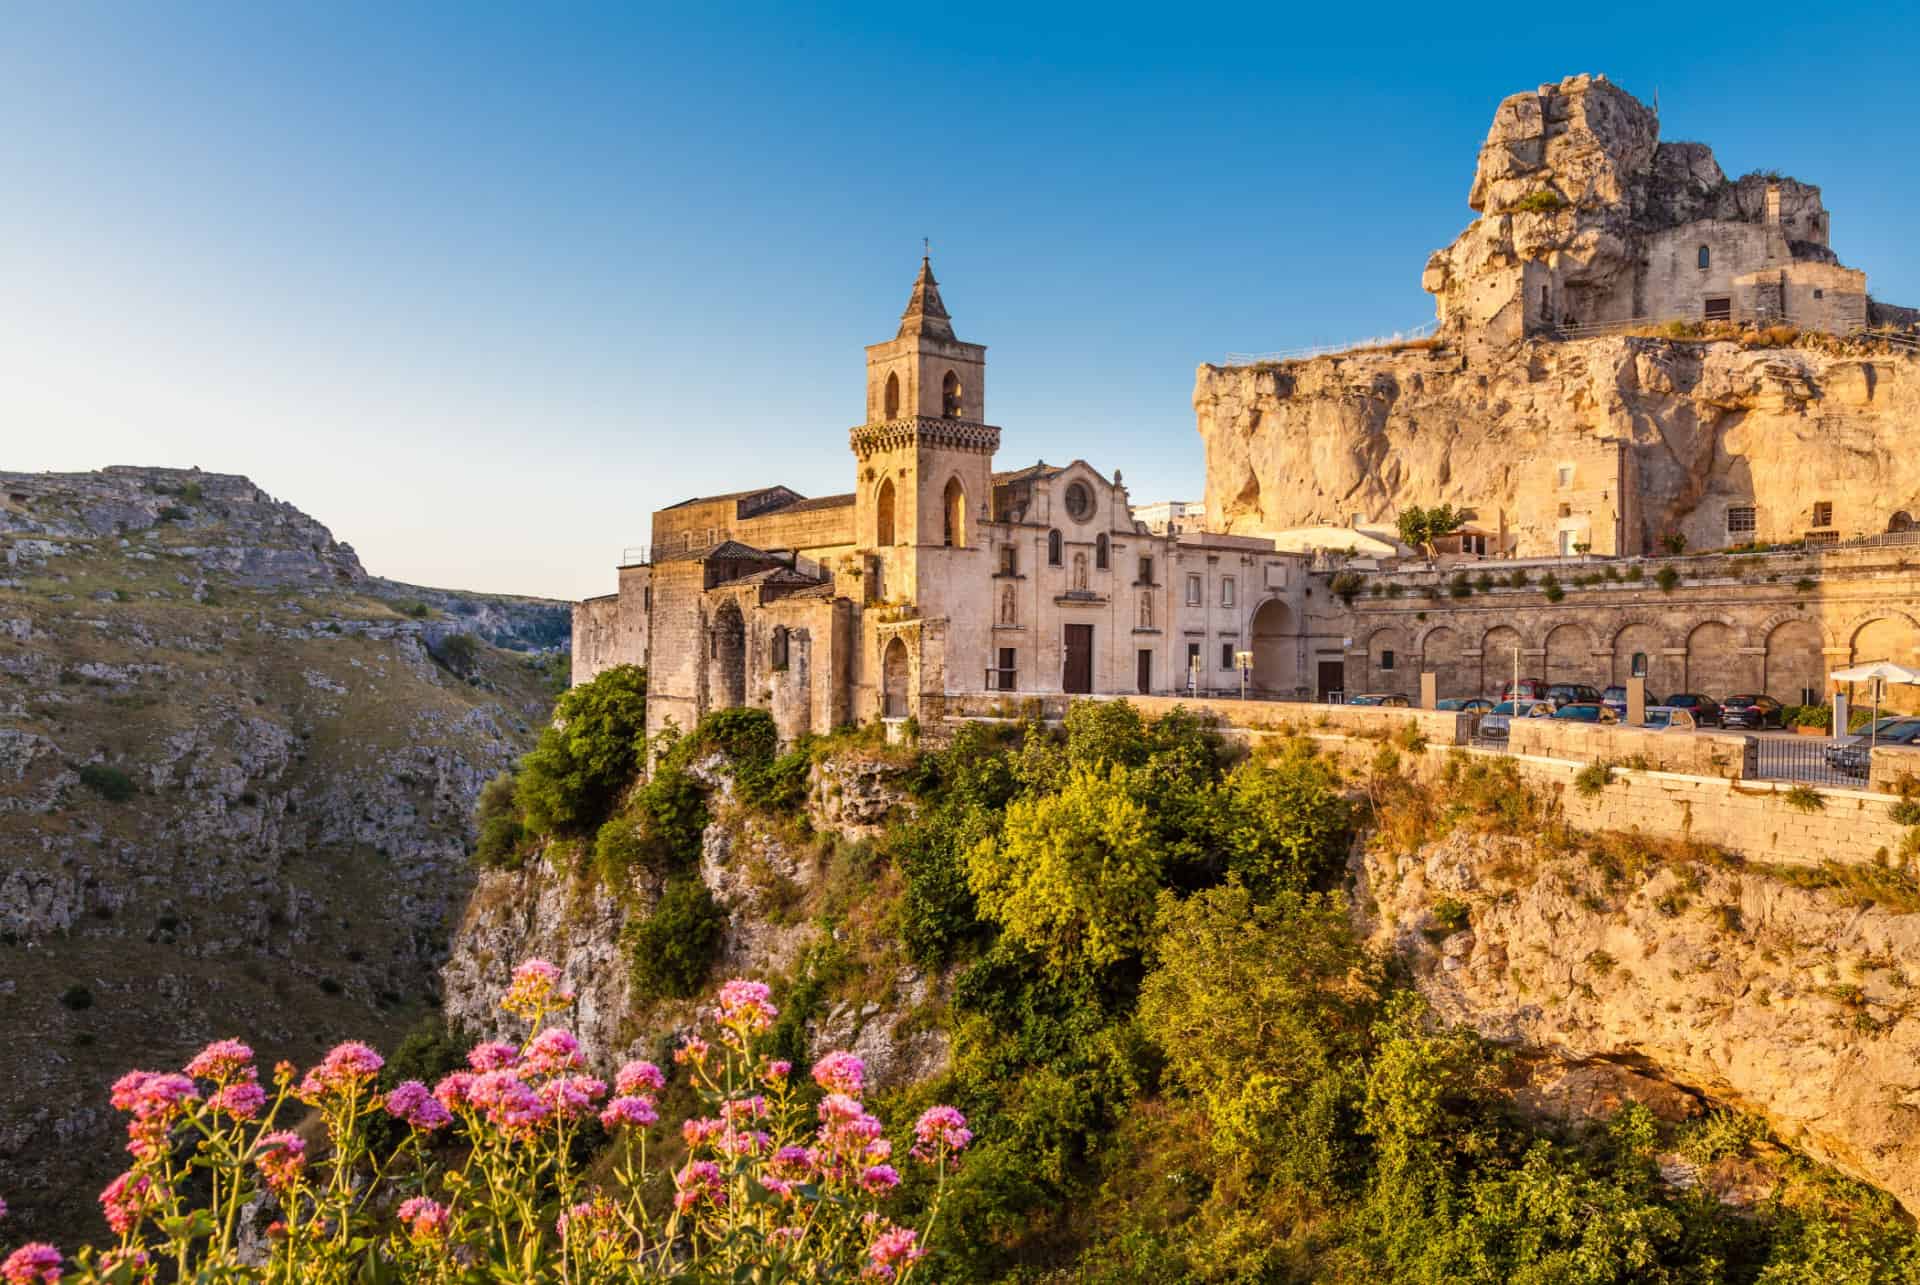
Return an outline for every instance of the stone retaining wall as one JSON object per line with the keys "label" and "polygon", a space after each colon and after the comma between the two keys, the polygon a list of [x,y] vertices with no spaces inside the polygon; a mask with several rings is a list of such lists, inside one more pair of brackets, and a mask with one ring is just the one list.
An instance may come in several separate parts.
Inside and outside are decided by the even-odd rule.
{"label": "stone retaining wall", "polygon": [[1617,725],[1587,724],[1541,718],[1513,720],[1507,745],[1511,753],[1572,761],[1578,764],[1600,761],[1711,778],[1740,779],[1756,775],[1757,743],[1754,737],[1737,734],[1671,733]]}

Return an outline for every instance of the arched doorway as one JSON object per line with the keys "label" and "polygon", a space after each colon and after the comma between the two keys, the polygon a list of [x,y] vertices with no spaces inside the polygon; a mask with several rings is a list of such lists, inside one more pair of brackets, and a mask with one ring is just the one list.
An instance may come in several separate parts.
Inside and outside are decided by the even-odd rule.
{"label": "arched doorway", "polygon": [[890,478],[882,481],[876,497],[876,531],[875,542],[877,546],[889,546],[895,543],[895,494],[893,482]]}
{"label": "arched doorway", "polygon": [[[1482,641],[1481,674],[1481,693],[1487,697],[1496,698],[1513,677],[1515,665],[1515,654],[1522,646],[1521,635],[1510,627],[1500,626],[1488,630]],[[1527,672],[1527,658],[1521,656],[1518,673],[1521,678],[1538,677]]]}
{"label": "arched doorway", "polygon": [[1764,685],[1766,694],[1786,704],[1824,703],[1826,686],[1822,636],[1819,627],[1809,620],[1789,620],[1778,625],[1768,633],[1765,642],[1765,670]]}
{"label": "arched doorway", "polygon": [[1427,633],[1422,644],[1421,666],[1423,670],[1434,674],[1436,693],[1439,698],[1459,697],[1473,694],[1467,690],[1470,678],[1460,671],[1460,651],[1458,635],[1452,628],[1436,627]]}
{"label": "arched doorway", "polygon": [[1643,624],[1628,624],[1617,633],[1613,641],[1612,683],[1624,685],[1631,677],[1644,678],[1648,704],[1652,704],[1673,692],[1681,690],[1669,659],[1663,653],[1667,645],[1664,636],[1654,627]]}
{"label": "arched doorway", "polygon": [[[1851,663],[1856,665],[1885,660],[1908,667],[1920,666],[1920,633],[1910,621],[1900,616],[1883,616],[1861,623],[1852,637]],[[1882,688],[1881,708],[1903,713],[1920,711],[1920,688],[1900,685],[1887,685]],[[1854,684],[1849,699],[1859,708],[1873,699],[1872,684]]]}
{"label": "arched doorway", "polygon": [[1753,685],[1745,670],[1744,659],[1739,649],[1740,641],[1732,627],[1720,621],[1708,621],[1695,626],[1687,637],[1684,682],[1684,691],[1721,697],[1753,691]]}
{"label": "arched doorway", "polygon": [[1296,658],[1297,637],[1289,608],[1280,599],[1271,599],[1257,608],[1251,623],[1253,666],[1251,678],[1253,687],[1262,694],[1295,695],[1300,686]]}
{"label": "arched doorway", "polygon": [[715,615],[710,642],[710,662],[712,666],[712,693],[716,708],[733,708],[745,705],[745,627],[742,612],[736,603],[728,601],[721,605]]}
{"label": "arched doorway", "polygon": [[957,477],[950,479],[945,488],[943,499],[943,538],[945,546],[964,547],[966,543],[966,500],[964,488]]}
{"label": "arched doorway", "polygon": [[909,661],[906,645],[896,636],[889,641],[883,653],[882,674],[883,693],[882,712],[885,718],[906,718],[909,711]]}
{"label": "arched doorway", "polygon": [[1409,650],[1402,634],[1397,628],[1387,627],[1374,631],[1367,642],[1368,664],[1365,691],[1371,693],[1406,693],[1410,689],[1406,674],[1410,659]]}
{"label": "arched doorway", "polygon": [[1593,676],[1588,673],[1591,648],[1585,633],[1578,625],[1562,624],[1550,630],[1545,643],[1546,653],[1542,677],[1548,684],[1575,683],[1592,683]]}

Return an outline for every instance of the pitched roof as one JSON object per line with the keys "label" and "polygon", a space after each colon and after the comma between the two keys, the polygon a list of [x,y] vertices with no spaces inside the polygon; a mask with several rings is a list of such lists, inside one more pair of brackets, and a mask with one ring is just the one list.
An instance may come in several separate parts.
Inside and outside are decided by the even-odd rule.
{"label": "pitched roof", "polygon": [[802,512],[852,506],[855,501],[854,493],[841,494],[801,500],[784,506],[778,511],[782,513]]}
{"label": "pitched roof", "polygon": [[737,576],[718,582],[731,585],[757,584],[789,585],[803,587],[814,587],[823,581],[782,565],[771,567],[745,575]]}
{"label": "pitched roof", "polygon": [[992,477],[993,484],[998,485],[1053,476],[1062,470],[1047,464],[1043,460],[1021,469],[994,473]]}
{"label": "pitched roof", "polygon": [[951,340],[956,339],[949,318],[938,290],[938,284],[931,271],[929,258],[923,255],[923,261],[914,285],[908,306],[903,314],[897,337],[922,336]]}
{"label": "pitched roof", "polygon": [[662,511],[669,511],[699,504],[712,503],[740,499],[756,495],[775,488],[767,487],[758,487],[740,491],[709,496],[697,496],[666,506]]}
{"label": "pitched roof", "polygon": [[779,559],[764,551],[737,541],[725,540],[709,547],[685,550],[664,556],[660,561],[683,561],[760,560],[775,564]]}

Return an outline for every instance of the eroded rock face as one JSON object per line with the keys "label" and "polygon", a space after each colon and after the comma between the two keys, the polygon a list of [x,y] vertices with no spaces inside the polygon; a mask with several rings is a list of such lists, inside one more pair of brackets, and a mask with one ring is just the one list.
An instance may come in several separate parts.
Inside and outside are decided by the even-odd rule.
{"label": "eroded rock face", "polygon": [[[1542,860],[1527,840],[1456,835],[1416,854],[1366,853],[1357,900],[1375,942],[1409,957],[1422,990],[1442,1018],[1468,1024],[1490,1038],[1519,1047],[1547,1066],[1534,1091],[1543,1108],[1561,1116],[1610,1111],[1629,1097],[1649,1102],[1661,1115],[1685,1115],[1688,1097],[1701,1097],[1762,1116],[1782,1139],[1920,1209],[1920,1020],[1909,1014],[1919,973],[1920,916],[1847,905],[1831,894],[1799,888],[1747,871],[1700,862],[1622,871],[1610,884],[1582,854]],[[1469,927],[1448,935],[1434,919],[1433,904],[1444,895],[1470,905]]]}
{"label": "eroded rock face", "polygon": [[1564,342],[1533,341],[1467,361],[1455,350],[1366,352],[1270,367],[1199,367],[1194,394],[1197,424],[1207,452],[1207,510],[1231,532],[1243,534],[1393,515],[1409,506],[1446,502],[1474,507],[1481,527],[1516,531],[1521,556],[1553,554],[1554,469],[1561,459],[1586,458],[1607,438],[1626,442],[1640,513],[1620,552],[1646,553],[1666,531],[1680,531],[1694,549],[1726,545],[1726,504],[1756,504],[1763,540],[1799,539],[1814,497],[1838,500],[1835,520],[1849,530],[1882,530],[1895,511],[1920,512],[1920,459],[1907,443],[1908,427],[1920,419],[1920,357],[1835,342],[1829,349],[1744,347],[1735,342],[1685,343],[1661,339],[1614,337]]}

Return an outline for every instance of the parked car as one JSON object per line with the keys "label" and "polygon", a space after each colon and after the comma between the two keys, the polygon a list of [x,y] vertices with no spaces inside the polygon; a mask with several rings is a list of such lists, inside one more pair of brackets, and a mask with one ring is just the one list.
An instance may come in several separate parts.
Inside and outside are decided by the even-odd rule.
{"label": "parked car", "polygon": [[1697,693],[1679,693],[1668,696],[1665,702],[1666,706],[1689,710],[1698,726],[1722,726],[1722,719],[1720,705],[1710,697]]}
{"label": "parked car", "polygon": [[1870,773],[1871,749],[1876,745],[1911,745],[1920,740],[1920,718],[1883,719],[1872,728],[1839,741],[1827,747],[1824,757],[1831,768],[1845,775],[1864,778]]}
{"label": "parked car", "polygon": [[1695,725],[1691,716],[1687,711],[1666,705],[1648,705],[1644,711],[1645,721],[1643,725],[1644,730],[1660,731],[1673,730],[1692,730]]}
{"label": "parked car", "polygon": [[1519,679],[1517,686],[1512,680],[1502,685],[1498,700],[1505,701],[1517,697],[1527,700],[1538,700],[1545,699],[1547,686],[1543,680],[1530,678]]}
{"label": "parked car", "polygon": [[1436,703],[1436,710],[1477,714],[1486,714],[1494,708],[1494,702],[1488,699],[1477,697],[1473,698],[1443,698]]}
{"label": "parked car", "polygon": [[1348,698],[1348,705],[1365,706],[1409,707],[1411,703],[1408,697],[1397,693],[1374,693],[1356,695]]}
{"label": "parked car", "polygon": [[1742,694],[1730,696],[1719,702],[1723,726],[1727,728],[1737,727],[1764,730],[1768,727],[1784,728],[1784,705],[1765,694]]}
{"label": "parked car", "polygon": [[1596,701],[1570,703],[1557,706],[1551,716],[1554,720],[1590,723],[1614,723],[1618,721],[1618,717],[1604,705]]}
{"label": "parked car", "polygon": [[1534,716],[1535,711],[1545,711],[1548,707],[1544,701],[1523,699],[1518,701],[1502,701],[1480,719],[1478,727],[1479,735],[1493,739],[1505,739],[1509,736],[1511,718]]}
{"label": "parked car", "polygon": [[1602,694],[1597,688],[1583,684],[1558,683],[1549,685],[1544,696],[1557,707],[1562,705],[1583,704],[1597,705],[1602,703]]}
{"label": "parked car", "polygon": [[[1627,688],[1623,685],[1615,684],[1604,688],[1601,693],[1601,703],[1612,709],[1618,717],[1624,719],[1627,709]],[[1649,710],[1665,703],[1649,690],[1645,695],[1645,707]]]}

